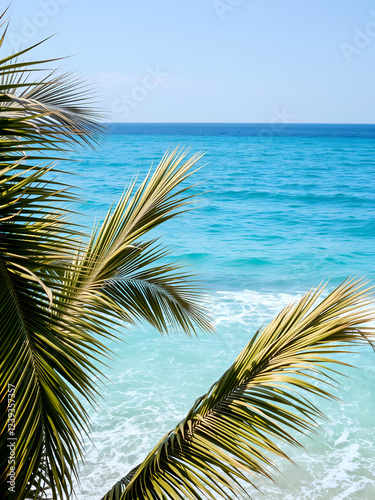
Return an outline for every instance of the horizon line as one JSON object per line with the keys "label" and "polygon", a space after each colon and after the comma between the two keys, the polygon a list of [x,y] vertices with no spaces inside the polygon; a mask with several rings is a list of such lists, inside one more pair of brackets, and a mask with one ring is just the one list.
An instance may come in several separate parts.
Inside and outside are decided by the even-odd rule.
{"label": "horizon line", "polygon": [[351,122],[307,122],[285,123],[279,122],[275,123],[265,122],[194,122],[190,121],[184,122],[169,122],[165,121],[157,122],[124,122],[110,121],[106,121],[102,123],[113,124],[136,125],[164,125],[162,124],[171,125],[184,125],[188,124],[195,125],[260,125],[277,126],[281,126],[308,125],[351,125],[374,126],[375,123]]}

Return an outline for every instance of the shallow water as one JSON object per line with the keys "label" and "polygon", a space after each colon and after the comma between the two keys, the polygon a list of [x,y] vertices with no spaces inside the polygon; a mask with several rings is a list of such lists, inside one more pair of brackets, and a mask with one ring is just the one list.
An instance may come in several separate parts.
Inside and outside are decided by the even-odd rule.
{"label": "shallow water", "polygon": [[[156,163],[168,147],[183,145],[191,147],[193,152],[204,150],[206,166],[193,177],[196,182],[205,181],[196,191],[202,193],[194,211],[169,223],[158,232],[173,250],[173,256],[183,259],[206,282],[217,331],[216,335],[189,339],[180,334],[163,337],[144,325],[125,331],[126,343],[111,344],[117,356],[106,373],[112,381],[101,390],[104,399],[98,412],[92,412],[93,444],[87,443],[87,461],[81,472],[81,487],[77,492],[79,500],[98,498],[142,459],[156,442],[184,416],[197,397],[204,393],[232,362],[258,327],[273,317],[282,307],[325,278],[330,279],[328,291],[351,274],[375,279],[375,159],[375,126],[286,126],[263,133],[266,126],[184,125],[114,126],[98,152],[84,152],[82,161],[68,167],[81,175],[74,180],[89,201],[81,207],[87,224],[103,216],[113,200],[117,199],[137,172],[142,177],[152,162]],[[319,402],[330,421],[322,423],[318,437],[302,439],[309,451],[289,450],[297,467],[281,461],[277,487],[265,481],[261,486],[262,494],[254,493],[253,498],[302,500],[335,499],[375,499],[375,440],[373,418],[375,407],[375,357],[370,349],[362,348],[358,354],[350,354],[349,361],[361,369],[345,370],[352,378],[342,380],[341,403]]]}

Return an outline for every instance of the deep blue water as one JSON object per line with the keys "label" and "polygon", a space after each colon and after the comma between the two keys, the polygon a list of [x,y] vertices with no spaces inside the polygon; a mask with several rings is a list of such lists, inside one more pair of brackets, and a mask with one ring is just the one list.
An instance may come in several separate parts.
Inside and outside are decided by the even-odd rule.
{"label": "deep blue water", "polygon": [[[191,405],[232,362],[259,326],[270,319],[288,302],[324,279],[330,279],[329,290],[352,274],[375,280],[375,125],[367,125],[164,124],[112,124],[102,145],[97,151],[85,151],[78,162],[67,167],[80,175],[74,179],[88,202],[81,206],[87,225],[102,217],[136,174],[142,179],[152,163],[156,165],[168,147],[189,146],[192,153],[203,150],[206,154],[199,164],[205,165],[191,180],[202,184],[194,190],[200,194],[194,211],[170,222],[156,233],[173,249],[173,259],[180,258],[206,283],[217,329],[216,336],[188,339],[181,335],[161,337],[149,327],[139,326],[126,332],[126,343],[114,347],[119,357],[106,372],[114,383],[105,387],[103,393],[107,401],[93,417],[95,448],[88,443],[87,465],[82,474],[82,488],[77,499],[85,500],[101,493],[142,459],[149,450],[188,410]],[[266,499],[375,499],[375,438],[373,423],[375,404],[375,356],[365,348],[360,354],[353,354],[349,361],[363,369],[347,372],[352,378],[344,383],[341,403],[320,403],[331,420],[322,427],[320,437],[304,441],[310,452],[291,451],[299,469],[280,463],[284,476],[279,477],[279,486],[264,483],[262,490]]]}
{"label": "deep blue water", "polygon": [[247,124],[235,123],[227,124],[215,123],[211,124],[201,123],[162,123],[158,124],[148,123],[112,123],[107,126],[109,134],[130,135],[175,135],[183,136],[187,135],[210,136],[218,136],[222,135],[231,137],[238,136],[269,137],[273,136],[286,137],[310,137],[321,138],[325,137],[362,138],[375,138],[375,125],[369,124],[305,124],[279,123],[269,124],[265,123],[257,124]]}

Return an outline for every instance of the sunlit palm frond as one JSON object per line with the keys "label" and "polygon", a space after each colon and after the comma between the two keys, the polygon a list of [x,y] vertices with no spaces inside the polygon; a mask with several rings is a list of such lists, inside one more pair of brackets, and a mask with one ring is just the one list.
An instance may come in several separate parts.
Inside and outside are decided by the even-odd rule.
{"label": "sunlit palm frond", "polygon": [[112,278],[106,281],[102,289],[103,293],[115,301],[126,315],[123,319],[136,320],[143,320],[149,323],[161,332],[181,329],[186,333],[196,332],[197,326],[200,330],[207,331],[213,330],[207,318],[208,311],[201,304],[201,286],[189,275],[179,271],[178,263],[154,265],[170,253],[153,245],[150,249],[151,241],[146,244],[137,244],[135,248],[130,249],[128,257],[124,255],[121,266]]}
{"label": "sunlit palm frond", "polygon": [[286,443],[298,446],[297,433],[308,433],[316,427],[316,420],[323,415],[311,401],[311,396],[333,397],[324,385],[332,383],[332,364],[344,364],[334,357],[336,352],[346,352],[350,344],[358,345],[374,339],[374,329],[363,326],[374,318],[374,298],[363,282],[348,280],[317,304],[324,287],[308,293],[297,304],[288,306],[262,331],[255,335],[233,364],[205,395],[198,399],[186,417],[158,443],[142,463],[116,484],[102,500],[167,499],[218,499],[249,498],[254,475],[272,477],[272,455],[288,458],[281,445]]}
{"label": "sunlit palm frond", "polygon": [[[154,240],[142,242],[141,238],[161,224],[187,210],[195,195],[190,193],[191,186],[180,188],[180,184],[191,176],[197,161],[201,158],[201,153],[186,159],[187,151],[180,152],[176,150],[165,155],[153,174],[149,173],[136,190],[134,181],[114,209],[109,211],[103,223],[94,231],[86,249],[82,253],[82,258],[79,264],[83,270],[80,279],[80,285],[76,290],[76,303],[82,307],[101,310],[130,322],[142,319],[153,325],[160,331],[168,332],[171,328],[181,328],[187,333],[194,332],[196,327],[208,331],[212,329],[207,317],[207,311],[202,307],[199,287],[192,277],[179,271],[180,265],[157,263],[167,254],[164,250],[154,245]],[[86,305],[89,299],[91,306]]]}

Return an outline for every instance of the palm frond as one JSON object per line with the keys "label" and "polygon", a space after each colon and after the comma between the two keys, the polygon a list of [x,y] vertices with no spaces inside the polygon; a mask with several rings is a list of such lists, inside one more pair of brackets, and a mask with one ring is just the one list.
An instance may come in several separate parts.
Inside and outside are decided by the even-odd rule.
{"label": "palm frond", "polygon": [[[85,102],[82,106],[79,83],[56,75],[35,80],[33,75],[44,72],[40,62],[20,62],[18,58],[29,52],[31,48],[0,60],[0,338],[0,403],[2,416],[6,416],[8,383],[15,389],[16,427],[16,480],[20,500],[30,494],[39,495],[47,486],[55,498],[70,498],[72,486],[72,475],[77,475],[78,458],[83,454],[82,434],[88,432],[87,414],[77,396],[77,392],[92,402],[96,389],[89,372],[99,373],[92,360],[106,349],[87,332],[67,332],[60,311],[69,286],[64,277],[68,268],[72,270],[74,258],[79,250],[81,235],[78,228],[71,223],[69,205],[76,200],[69,187],[55,180],[50,172],[56,172],[55,163],[46,163],[73,144],[95,141],[100,128],[94,113]],[[0,498],[6,498],[9,493],[6,479],[10,466],[7,455],[1,452],[0,467]],[[1,422],[1,451],[6,450],[6,423],[4,418]]]}
{"label": "palm frond", "polygon": [[1,134],[0,149],[1,161],[16,161],[22,158],[27,154],[29,159],[33,159],[33,155],[40,156],[40,152],[49,158],[54,154],[74,148],[78,143],[95,144],[101,136],[102,128],[98,120],[103,116],[97,109],[93,110],[93,103],[94,93],[92,88],[73,73],[59,74],[55,71],[48,70],[48,63],[54,63],[60,59],[33,61],[20,61],[20,58],[26,55],[42,42],[0,60],[0,126]]}
{"label": "palm frond", "polygon": [[348,280],[316,305],[324,287],[309,292],[296,304],[287,306],[264,330],[255,335],[233,364],[205,395],[198,399],[186,417],[158,443],[142,463],[121,480],[104,496],[102,500],[167,499],[214,499],[251,498],[246,489],[255,487],[251,478],[258,475],[272,479],[273,455],[288,458],[282,447],[283,443],[300,446],[296,434],[310,432],[316,428],[316,420],[322,417],[320,410],[309,400],[311,396],[332,397],[325,385],[332,384],[333,364],[345,364],[334,357],[336,352],[347,352],[349,344],[359,345],[373,340],[374,329],[363,325],[375,319],[371,291],[361,280]]}
{"label": "palm frond", "polygon": [[[88,245],[82,252],[82,257],[79,263],[82,269],[81,277],[76,271],[76,278],[81,284],[76,290],[76,302],[87,308],[87,299],[92,305],[91,310],[97,308],[128,322],[142,319],[164,332],[180,327],[187,333],[195,332],[196,327],[208,331],[213,329],[207,317],[207,312],[201,304],[199,287],[190,275],[179,272],[180,266],[176,264],[157,264],[167,253],[164,249],[154,245],[155,240],[143,242],[139,239],[161,224],[187,210],[195,195],[188,192],[192,186],[180,188],[180,184],[191,176],[195,171],[194,167],[202,155],[198,154],[186,159],[187,151],[174,150],[164,156],[153,174],[149,173],[139,187],[135,190],[135,180],[130,186],[114,209],[110,209],[102,225],[94,230]],[[94,305],[100,300],[99,306]]]}
{"label": "palm frond", "polygon": [[[5,170],[6,175],[0,176],[0,286],[1,348],[1,405],[5,415],[6,411],[8,383],[15,387],[17,432],[17,483],[21,491],[26,494],[32,482],[48,481],[56,495],[69,497],[71,488],[71,471],[76,472],[77,457],[82,453],[82,441],[78,433],[87,431],[87,418],[75,391],[89,398],[95,390],[87,372],[92,366],[86,352],[79,344],[83,342],[85,335],[77,336],[64,334],[64,326],[58,315],[60,297],[64,282],[57,286],[54,277],[64,272],[65,262],[74,255],[78,246],[72,235],[76,237],[77,233],[66,219],[67,212],[58,206],[63,202],[72,202],[72,197],[60,185],[54,186],[52,181],[41,182],[41,177],[48,171],[48,167],[19,172],[17,166],[13,170],[10,164]],[[1,464],[1,476],[8,474],[7,457]],[[1,425],[1,441],[6,438],[6,429]],[[95,346],[95,340],[86,340],[86,346]],[[45,461],[44,474],[40,474],[43,456]]]}
{"label": "palm frond", "polygon": [[208,320],[207,311],[200,303],[201,288],[198,282],[194,281],[192,276],[179,271],[180,267],[178,263],[154,265],[161,259],[170,253],[162,248],[154,247],[148,248],[153,242],[149,242],[145,244],[138,244],[133,248],[129,249],[128,255],[124,255],[120,267],[114,276],[106,281],[102,289],[103,294],[116,302],[121,309],[124,319],[130,321],[146,321],[162,333],[180,329],[188,334],[192,332],[196,333],[196,326],[201,330],[210,332],[212,328]]}

